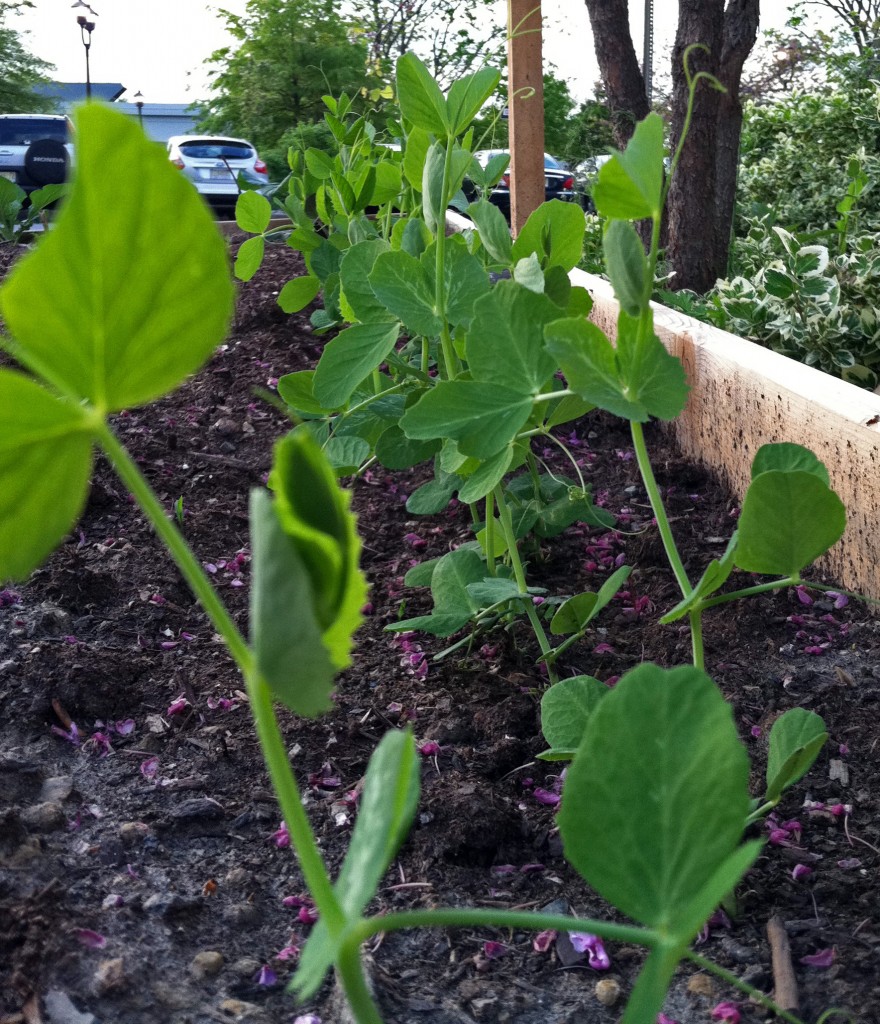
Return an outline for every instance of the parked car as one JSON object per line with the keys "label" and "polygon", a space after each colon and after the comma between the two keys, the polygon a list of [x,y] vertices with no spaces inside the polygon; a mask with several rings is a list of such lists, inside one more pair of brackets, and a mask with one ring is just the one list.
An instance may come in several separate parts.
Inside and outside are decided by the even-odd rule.
{"label": "parked car", "polygon": [[232,215],[238,196],[242,190],[239,185],[239,177],[255,188],[266,186],[269,180],[266,166],[251,143],[243,139],[202,135],[182,135],[169,138],[167,148],[169,159],[191,179],[196,189],[219,215]]}
{"label": "parked car", "polygon": [[[563,163],[545,152],[544,158],[545,176],[545,200],[557,199],[568,202],[579,202],[573,174]],[[510,173],[508,169],[487,197],[490,202],[499,207],[507,219],[510,220]],[[475,152],[474,157],[484,169],[492,158],[501,155],[509,155],[509,150],[485,150]],[[471,182],[466,181],[463,187],[465,194],[470,201],[476,198],[476,190]]]}
{"label": "parked car", "polygon": [[66,116],[30,114],[0,114],[0,176],[16,184],[28,195],[32,192],[47,185],[62,184],[67,180],[73,156],[73,147],[71,143],[71,123]]}

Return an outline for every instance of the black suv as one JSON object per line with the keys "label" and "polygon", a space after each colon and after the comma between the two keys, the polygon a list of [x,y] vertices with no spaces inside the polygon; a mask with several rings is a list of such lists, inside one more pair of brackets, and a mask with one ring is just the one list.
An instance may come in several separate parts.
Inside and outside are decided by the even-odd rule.
{"label": "black suv", "polygon": [[70,140],[70,121],[64,116],[29,114],[0,114],[0,176],[16,184],[28,194],[46,185],[62,183],[67,180],[72,152]]}

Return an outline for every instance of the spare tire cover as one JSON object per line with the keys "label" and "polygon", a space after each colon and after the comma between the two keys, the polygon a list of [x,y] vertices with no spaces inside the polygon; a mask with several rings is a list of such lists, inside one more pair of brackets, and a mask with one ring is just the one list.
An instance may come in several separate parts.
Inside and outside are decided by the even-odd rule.
{"label": "spare tire cover", "polygon": [[26,171],[32,180],[40,185],[59,184],[66,181],[69,161],[69,156],[65,145],[57,139],[45,138],[32,143],[25,154],[24,161]]}

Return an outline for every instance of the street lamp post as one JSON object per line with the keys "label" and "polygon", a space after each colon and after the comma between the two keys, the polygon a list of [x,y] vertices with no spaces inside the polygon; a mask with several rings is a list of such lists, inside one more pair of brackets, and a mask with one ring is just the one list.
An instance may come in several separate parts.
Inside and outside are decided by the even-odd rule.
{"label": "street lamp post", "polygon": [[77,24],[80,26],[82,42],[85,49],[86,73],[86,99],[91,100],[91,86],[90,75],[89,54],[91,43],[91,36],[96,26],[94,21],[88,21],[85,16],[81,15],[77,17]]}
{"label": "street lamp post", "polygon": [[133,96],[133,98],[138,112],[139,123],[142,130],[143,128],[143,110],[144,104],[143,95],[140,90]]}

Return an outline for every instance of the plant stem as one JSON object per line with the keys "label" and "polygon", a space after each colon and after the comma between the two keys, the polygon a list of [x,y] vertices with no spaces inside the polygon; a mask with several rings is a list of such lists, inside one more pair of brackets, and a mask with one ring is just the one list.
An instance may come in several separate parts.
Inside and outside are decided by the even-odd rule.
{"label": "plant stem", "polygon": [[804,1024],[803,1020],[779,1006],[769,997],[753,986],[743,981],[735,975],[711,961],[688,949],[684,954],[685,958],[696,964],[702,969],[715,974],[733,987],[775,1014],[780,1018],[790,1024]]}
{"label": "plant stem", "polygon": [[668,560],[674,573],[683,597],[688,597],[693,590],[686,573],[673,536],[648,454],[641,423],[631,420],[630,425],[638,465],[658,527]]}
{"label": "plant stem", "polygon": [[494,506],[494,496],[491,491],[485,498],[485,533],[486,545],[485,543],[487,568],[490,576],[494,577],[497,575],[494,551],[494,537],[495,529]]}
{"label": "plant stem", "polygon": [[338,977],[344,991],[350,1009],[357,1024],[382,1024],[381,1014],[367,983],[360,957],[361,938],[357,937],[343,943],[340,947],[335,964]]}
{"label": "plant stem", "polygon": [[[516,582],[522,593],[528,593],[528,585],[518,549],[510,512],[505,500],[500,483],[495,489],[495,498],[499,516]],[[547,660],[552,655],[552,650],[531,598],[527,598],[524,602],[526,611],[547,666],[548,677],[551,683],[559,681],[552,662]]]}
{"label": "plant stem", "polygon": [[307,884],[332,933],[344,926],[344,916],[321,858],[301,800],[299,790],[288,760],[283,738],[273,711],[271,693],[257,671],[253,654],[190,548],[169,518],[148,482],[107,423],[102,421],[96,428],[98,439],[118,475],[135,499],[165,546],[236,663],[243,676],[262,752]]}
{"label": "plant stem", "polygon": [[486,927],[523,929],[533,931],[549,929],[560,931],[585,931],[608,940],[642,945],[651,948],[660,943],[661,937],[654,930],[605,921],[537,912],[471,908],[437,908],[428,910],[402,911],[364,919],[352,929],[351,941],[363,942],[376,933],[418,927]]}
{"label": "plant stem", "polygon": [[790,586],[795,586],[801,583],[800,576],[791,576],[785,578],[727,593],[703,600],[699,603],[703,609],[720,605],[739,598],[745,597],[768,592]]}
{"label": "plant stem", "polygon": [[705,666],[703,637],[702,624],[702,609],[698,607],[689,613],[689,618],[692,646],[692,660],[695,667],[699,669],[703,670]]}

